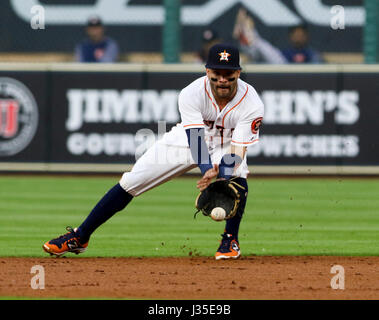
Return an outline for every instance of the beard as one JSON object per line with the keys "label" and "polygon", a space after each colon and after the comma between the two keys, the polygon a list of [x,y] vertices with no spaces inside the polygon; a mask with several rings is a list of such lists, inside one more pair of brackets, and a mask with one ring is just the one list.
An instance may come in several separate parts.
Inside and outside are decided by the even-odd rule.
{"label": "beard", "polygon": [[233,89],[234,87],[230,85],[226,85],[220,86],[215,85],[214,88],[215,93],[216,93],[218,98],[222,98],[223,99],[231,97],[234,91]]}
{"label": "beard", "polygon": [[219,97],[222,98],[226,98],[230,96],[231,94],[231,88],[229,87],[217,87],[217,91],[216,91]]}

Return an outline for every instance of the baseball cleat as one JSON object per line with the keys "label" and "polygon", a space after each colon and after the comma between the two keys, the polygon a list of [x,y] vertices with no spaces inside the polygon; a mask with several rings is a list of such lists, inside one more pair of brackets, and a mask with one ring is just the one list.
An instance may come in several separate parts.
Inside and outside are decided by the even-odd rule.
{"label": "baseball cleat", "polygon": [[217,260],[224,259],[236,259],[240,257],[240,249],[239,244],[235,238],[230,234],[223,233],[225,234],[222,234],[223,239],[222,237],[221,243],[215,255],[215,259]]}
{"label": "baseball cleat", "polygon": [[76,232],[77,228],[73,229],[72,227],[66,227],[67,233],[63,235],[51,240],[47,242],[43,245],[43,250],[51,255],[60,256],[68,252],[71,252],[77,254],[84,252],[87,248],[88,244],[88,240],[85,244],[80,243],[80,238]]}

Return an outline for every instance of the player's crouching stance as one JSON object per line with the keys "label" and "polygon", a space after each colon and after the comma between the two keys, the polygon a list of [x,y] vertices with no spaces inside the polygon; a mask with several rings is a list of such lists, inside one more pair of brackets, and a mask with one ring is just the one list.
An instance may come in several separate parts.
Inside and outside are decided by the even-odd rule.
{"label": "player's crouching stance", "polygon": [[[232,179],[236,183],[240,201],[235,216],[227,220],[220,245],[215,255],[216,259],[238,258],[240,254],[238,235],[240,223],[245,207],[248,188],[246,179],[248,172],[246,160],[246,148],[258,141],[259,129],[263,115],[263,104],[254,88],[240,79],[239,53],[237,48],[224,44],[217,44],[210,49],[206,69],[206,75],[196,80],[182,90],[179,96],[179,109],[182,122],[168,132],[139,158],[130,172],[124,173],[121,179],[97,204],[82,224],[76,229],[68,228],[68,233],[45,243],[42,248],[48,253],[59,256],[67,252],[80,253],[86,250],[91,234],[117,212],[123,210],[134,197],[198,166],[204,176],[197,182],[197,189],[204,190],[216,179]],[[163,160],[161,155],[174,155]]]}

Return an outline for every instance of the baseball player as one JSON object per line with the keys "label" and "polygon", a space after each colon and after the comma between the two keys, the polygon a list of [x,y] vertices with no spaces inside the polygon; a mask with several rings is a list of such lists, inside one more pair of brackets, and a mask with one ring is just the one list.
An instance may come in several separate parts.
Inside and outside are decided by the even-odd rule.
{"label": "baseball player", "polygon": [[118,183],[104,195],[81,225],[74,229],[67,227],[67,233],[44,244],[43,249],[50,254],[59,256],[67,252],[80,253],[86,250],[92,233],[117,212],[123,210],[132,199],[157,186],[198,166],[203,176],[197,183],[197,188],[202,191],[217,179],[232,179],[236,183],[240,197],[239,207],[234,217],[226,220],[225,228],[220,245],[215,255],[216,259],[238,258],[240,254],[238,232],[248,193],[246,153],[247,147],[258,142],[259,130],[263,116],[264,108],[262,101],[253,87],[240,79],[239,51],[236,47],[225,44],[216,44],[210,49],[206,66],[206,75],[194,81],[180,92],[178,102],[182,122],[175,126],[151,147],[138,159],[130,172],[125,172]]}

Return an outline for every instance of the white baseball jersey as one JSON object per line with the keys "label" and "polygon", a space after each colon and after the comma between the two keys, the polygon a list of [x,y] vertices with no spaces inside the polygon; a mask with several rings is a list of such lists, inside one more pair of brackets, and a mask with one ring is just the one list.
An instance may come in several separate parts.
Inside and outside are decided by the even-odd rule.
{"label": "white baseball jersey", "polygon": [[[213,165],[219,163],[223,155],[229,153],[231,144],[239,146],[251,146],[259,141],[259,127],[263,117],[264,107],[262,102],[254,88],[238,78],[237,92],[234,98],[220,111],[216,101],[211,91],[208,77],[204,76],[196,80],[180,92],[178,103],[182,121],[174,127],[159,140],[140,157],[130,172],[125,172],[120,181],[120,185],[128,192],[134,196],[138,196],[144,192],[192,169],[197,166],[192,158],[185,129],[190,128],[205,128],[205,139]],[[235,176],[246,178],[248,173],[246,155],[241,164],[234,173]]]}
{"label": "white baseball jersey", "polygon": [[210,150],[222,147],[227,147],[231,144],[241,146],[249,146],[259,141],[259,127],[263,118],[264,108],[263,104],[256,91],[253,87],[240,79],[238,79],[237,92],[233,99],[220,111],[216,101],[212,93],[208,77],[204,76],[196,80],[182,90],[179,96],[179,109],[182,120],[181,124],[185,129],[192,128],[205,128],[205,135],[207,144]]}

